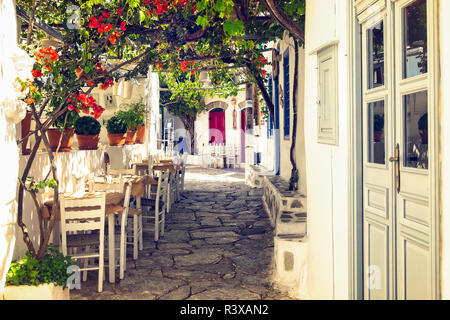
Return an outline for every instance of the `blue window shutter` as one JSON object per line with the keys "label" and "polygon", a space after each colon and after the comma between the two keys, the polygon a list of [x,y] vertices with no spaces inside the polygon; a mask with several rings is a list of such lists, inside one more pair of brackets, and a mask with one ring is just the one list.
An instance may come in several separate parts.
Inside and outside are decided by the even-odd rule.
{"label": "blue window shutter", "polygon": [[290,132],[290,96],[289,67],[289,49],[287,49],[283,55],[283,96],[284,106],[283,104],[284,112],[284,136],[285,138],[289,138]]}
{"label": "blue window shutter", "polygon": [[[267,137],[270,138],[273,134],[273,118],[270,112],[269,113],[267,124]],[[269,89],[268,87],[269,92],[268,92],[270,97],[273,103],[273,81],[271,76],[270,75],[268,83]]]}

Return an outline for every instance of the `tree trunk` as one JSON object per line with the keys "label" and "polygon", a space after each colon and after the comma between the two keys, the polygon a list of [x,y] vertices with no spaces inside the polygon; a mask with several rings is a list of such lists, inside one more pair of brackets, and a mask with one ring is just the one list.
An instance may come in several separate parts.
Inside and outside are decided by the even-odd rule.
{"label": "tree trunk", "polygon": [[299,53],[298,46],[298,41],[294,37],[295,51],[295,58],[293,92],[293,121],[292,138],[292,142],[290,150],[290,161],[292,165],[291,178],[290,189],[292,190],[294,187],[293,183],[298,182],[298,176],[297,167],[295,159],[295,155],[294,153],[296,144],[297,124],[297,102],[298,80],[298,66],[299,62],[298,53]]}
{"label": "tree trunk", "polygon": [[273,17],[277,20],[279,24],[285,28],[288,31],[296,38],[304,43],[305,37],[304,30],[302,30],[296,22],[291,18],[277,5],[276,0],[262,0],[270,12]]}

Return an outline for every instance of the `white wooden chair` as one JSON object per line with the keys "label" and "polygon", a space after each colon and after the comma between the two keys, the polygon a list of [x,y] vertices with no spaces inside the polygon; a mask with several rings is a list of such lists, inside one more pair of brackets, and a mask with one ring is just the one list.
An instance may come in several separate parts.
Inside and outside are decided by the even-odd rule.
{"label": "white wooden chair", "polygon": [[[142,212],[138,203],[136,207],[132,207],[130,203],[136,202],[126,198],[128,201],[128,209],[127,216],[131,223],[126,223],[126,236],[125,245],[129,245],[129,244],[133,246],[133,259],[136,260],[138,259],[138,250],[143,250],[142,222]],[[137,172],[136,167],[129,169],[122,169],[110,170],[110,175],[118,177],[120,179],[127,176],[134,176],[139,173],[141,175],[145,174],[142,172]],[[129,183],[130,185],[133,183]]]}
{"label": "white wooden chair", "polygon": [[[167,196],[169,177],[170,171],[160,171],[159,177],[154,177],[158,180],[157,184],[150,185],[150,191],[147,197],[141,199],[141,204],[140,204],[143,208],[143,213],[142,217],[144,221],[143,226],[144,224],[143,230],[145,231],[150,230],[154,232],[154,237],[155,241],[158,241],[160,236],[164,236],[165,220],[166,209],[167,201]],[[153,227],[147,228],[144,226],[149,224],[149,222],[153,224]]]}
{"label": "white wooden chair", "polygon": [[235,168],[236,168],[237,159],[235,151],[234,145],[227,145],[226,148],[226,160],[227,166],[230,168],[232,165],[234,169]]}
{"label": "white wooden chair", "polygon": [[210,144],[209,147],[209,167],[214,168],[214,164],[215,164],[217,160],[216,155],[216,148],[215,144]]}
{"label": "white wooden chair", "polygon": [[[124,193],[124,197],[123,204],[109,207],[107,207],[106,214],[107,216],[112,215],[118,215],[118,219],[114,219],[116,225],[120,226],[120,230],[119,245],[117,245],[111,241],[113,235],[116,231],[111,226],[108,230],[108,250],[119,250],[119,275],[120,279],[124,279],[124,273],[126,269],[126,233],[127,219],[129,214],[131,193],[132,183],[125,185],[122,179],[115,177],[112,182],[100,182],[98,181],[94,182],[91,190],[98,191],[103,191],[113,193]],[[109,260],[109,264],[116,266],[116,262]]]}
{"label": "white wooden chair", "polygon": [[[106,197],[104,192],[99,193],[93,193],[88,196],[82,197],[66,197],[61,192],[60,197],[61,226],[62,254],[68,255],[69,248],[85,248],[84,252],[80,251],[70,255],[72,259],[77,261],[83,259],[85,263],[83,267],[80,267],[80,271],[84,271],[84,281],[86,281],[87,270],[98,270],[98,292],[103,292],[104,268],[104,256],[105,208]],[[89,266],[89,260],[98,259],[98,265]],[[94,250],[97,247],[96,251],[90,251],[90,249]]]}

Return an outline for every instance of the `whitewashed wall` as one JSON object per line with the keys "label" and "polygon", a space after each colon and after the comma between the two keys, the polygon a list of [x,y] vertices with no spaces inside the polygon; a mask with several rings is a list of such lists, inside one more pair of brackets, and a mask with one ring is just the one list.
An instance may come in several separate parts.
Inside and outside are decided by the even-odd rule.
{"label": "whitewashed wall", "polygon": [[448,31],[450,28],[450,22],[447,16],[450,11],[450,1],[446,0],[440,0],[440,14],[440,47],[441,79],[442,83],[441,90],[441,104],[440,108],[441,116],[440,118],[441,122],[441,171],[441,232],[441,282],[442,298],[447,300],[450,299],[450,62],[448,58],[450,55],[450,35]]}
{"label": "whitewashed wall", "polygon": [[[347,16],[345,0],[307,0],[306,7],[305,81],[305,112],[304,117],[307,183],[308,231],[309,252],[308,269],[308,289],[310,297],[316,299],[347,299],[349,283],[348,274],[348,213],[348,141],[347,114],[348,110],[347,95]],[[313,50],[333,39],[338,39],[338,85],[339,142],[338,146],[331,146],[317,143],[317,70],[317,56],[308,54]]]}
{"label": "whitewashed wall", "polygon": [[12,257],[15,244],[14,230],[16,223],[17,202],[16,197],[16,187],[19,168],[19,149],[16,143],[16,135],[21,126],[15,126],[25,117],[26,105],[18,99],[22,98],[15,83],[16,76],[23,79],[31,76],[31,71],[34,61],[22,50],[17,47],[17,23],[15,13],[15,0],[0,0],[0,115],[0,149],[3,155],[0,159],[1,169],[0,178],[2,185],[0,196],[0,300],[3,296],[6,276]]}

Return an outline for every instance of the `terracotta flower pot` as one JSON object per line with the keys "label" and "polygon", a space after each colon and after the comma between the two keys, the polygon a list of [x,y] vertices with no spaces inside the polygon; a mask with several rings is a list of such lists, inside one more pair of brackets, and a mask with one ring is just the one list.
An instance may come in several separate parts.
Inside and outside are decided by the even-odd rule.
{"label": "terracotta flower pot", "polygon": [[136,133],[136,144],[143,144],[144,142],[145,130],[145,126],[138,126]]}
{"label": "terracotta flower pot", "polygon": [[[25,117],[21,122],[21,137],[22,139],[27,136],[30,130],[31,124],[32,114],[31,112],[27,112]],[[28,140],[28,138],[27,138],[23,140],[22,147],[22,155],[28,155],[31,153],[31,149],[30,149],[26,147]]]}
{"label": "terracotta flower pot", "polygon": [[79,150],[96,150],[98,149],[99,135],[82,135],[78,134],[76,135],[78,142]]}
{"label": "terracotta flower pot", "polygon": [[[74,133],[74,128],[70,129],[65,129],[63,133],[62,132],[63,135],[59,149],[59,152],[68,152],[72,150],[72,145]],[[59,142],[61,134],[61,131],[58,129],[47,129],[47,134],[51,148],[51,150],[55,152],[57,149]]]}
{"label": "terracotta flower pot", "polygon": [[125,142],[125,134],[107,134],[110,146],[123,146]]}
{"label": "terracotta flower pot", "polygon": [[128,145],[130,145],[135,144],[136,136],[136,131],[127,131],[126,136],[125,144]]}

